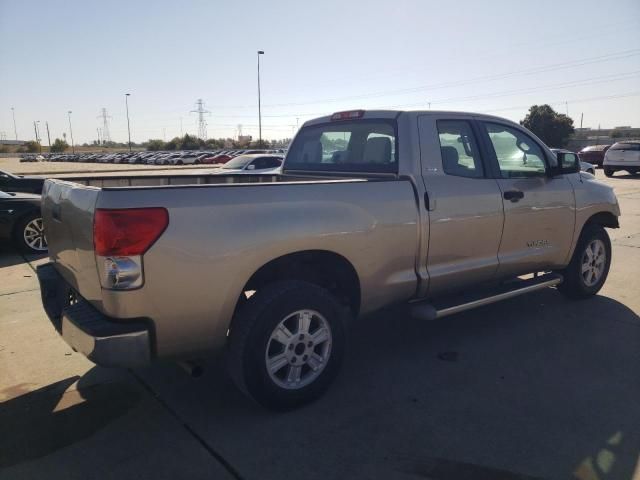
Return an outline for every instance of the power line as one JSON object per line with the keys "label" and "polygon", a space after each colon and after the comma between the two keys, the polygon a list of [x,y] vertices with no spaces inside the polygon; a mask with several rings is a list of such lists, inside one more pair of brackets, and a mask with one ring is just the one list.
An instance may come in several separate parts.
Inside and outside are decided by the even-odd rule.
{"label": "power line", "polygon": [[[363,94],[301,102],[292,102],[263,105],[268,108],[287,106],[299,106],[340,102],[350,100],[356,100],[389,96],[418,92],[426,90],[434,90],[480,83],[522,75],[528,75],[578,67],[627,58],[640,55],[640,48],[636,48],[597,56],[535,67],[466,79],[418,86],[400,89],[387,90]],[[220,109],[231,108],[255,108],[251,105],[244,105],[228,106],[219,105],[215,107]]]}

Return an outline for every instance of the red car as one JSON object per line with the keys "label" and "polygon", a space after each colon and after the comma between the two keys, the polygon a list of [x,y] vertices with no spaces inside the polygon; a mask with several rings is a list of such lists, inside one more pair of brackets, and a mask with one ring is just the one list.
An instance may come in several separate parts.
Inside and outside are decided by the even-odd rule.
{"label": "red car", "polygon": [[609,149],[610,145],[592,145],[584,148],[578,152],[579,159],[584,162],[590,163],[597,166],[602,167],[606,151]]}

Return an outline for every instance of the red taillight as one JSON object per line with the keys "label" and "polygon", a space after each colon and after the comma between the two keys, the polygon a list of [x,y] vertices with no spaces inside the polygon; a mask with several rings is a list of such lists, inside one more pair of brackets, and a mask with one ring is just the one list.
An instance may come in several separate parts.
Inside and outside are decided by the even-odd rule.
{"label": "red taillight", "polygon": [[123,256],[142,255],[150,248],[168,226],[169,218],[166,208],[152,208],[126,209],[97,209],[95,213],[93,234],[95,253],[101,256]]}
{"label": "red taillight", "polygon": [[354,110],[350,111],[336,112],[331,117],[332,121],[355,119],[363,117],[365,112],[364,110]]}

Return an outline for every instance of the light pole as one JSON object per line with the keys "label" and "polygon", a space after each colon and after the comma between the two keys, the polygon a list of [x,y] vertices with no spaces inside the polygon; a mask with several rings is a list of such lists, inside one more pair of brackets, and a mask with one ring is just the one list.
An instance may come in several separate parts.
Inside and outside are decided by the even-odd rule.
{"label": "light pole", "polygon": [[14,127],[15,139],[18,140],[17,130],[16,126],[15,115],[14,107],[11,107],[13,120]]}
{"label": "light pole", "polygon": [[258,99],[259,121],[259,148],[262,148],[261,121],[261,102],[260,79],[260,55],[264,55],[264,51],[259,50],[257,53],[257,62],[258,84]]}
{"label": "light pole", "polygon": [[128,134],[128,139],[129,151],[131,152],[132,150],[131,145],[130,128],[130,124],[128,106],[128,98],[130,95],[130,93],[126,93],[125,96],[125,101],[127,118]]}
{"label": "light pole", "polygon": [[42,147],[41,143],[42,139],[40,133],[40,122],[38,119],[36,122],[36,135],[38,139],[39,151],[39,153],[42,153]]}
{"label": "light pole", "polygon": [[73,137],[71,121],[71,115],[72,111],[68,111],[68,118],[69,122],[70,134],[72,145],[72,153],[75,154],[75,149]]}

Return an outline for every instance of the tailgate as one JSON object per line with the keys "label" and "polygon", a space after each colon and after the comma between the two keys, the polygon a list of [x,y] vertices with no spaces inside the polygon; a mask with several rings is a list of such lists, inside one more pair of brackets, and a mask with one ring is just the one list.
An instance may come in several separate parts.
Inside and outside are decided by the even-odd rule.
{"label": "tailgate", "polygon": [[42,212],[48,244],[50,258],[55,264],[56,269],[73,288],[89,301],[99,301],[101,297],[101,289],[96,266],[93,243],[93,218],[95,206],[100,189],[60,180],[47,180],[43,189],[42,204]]}

